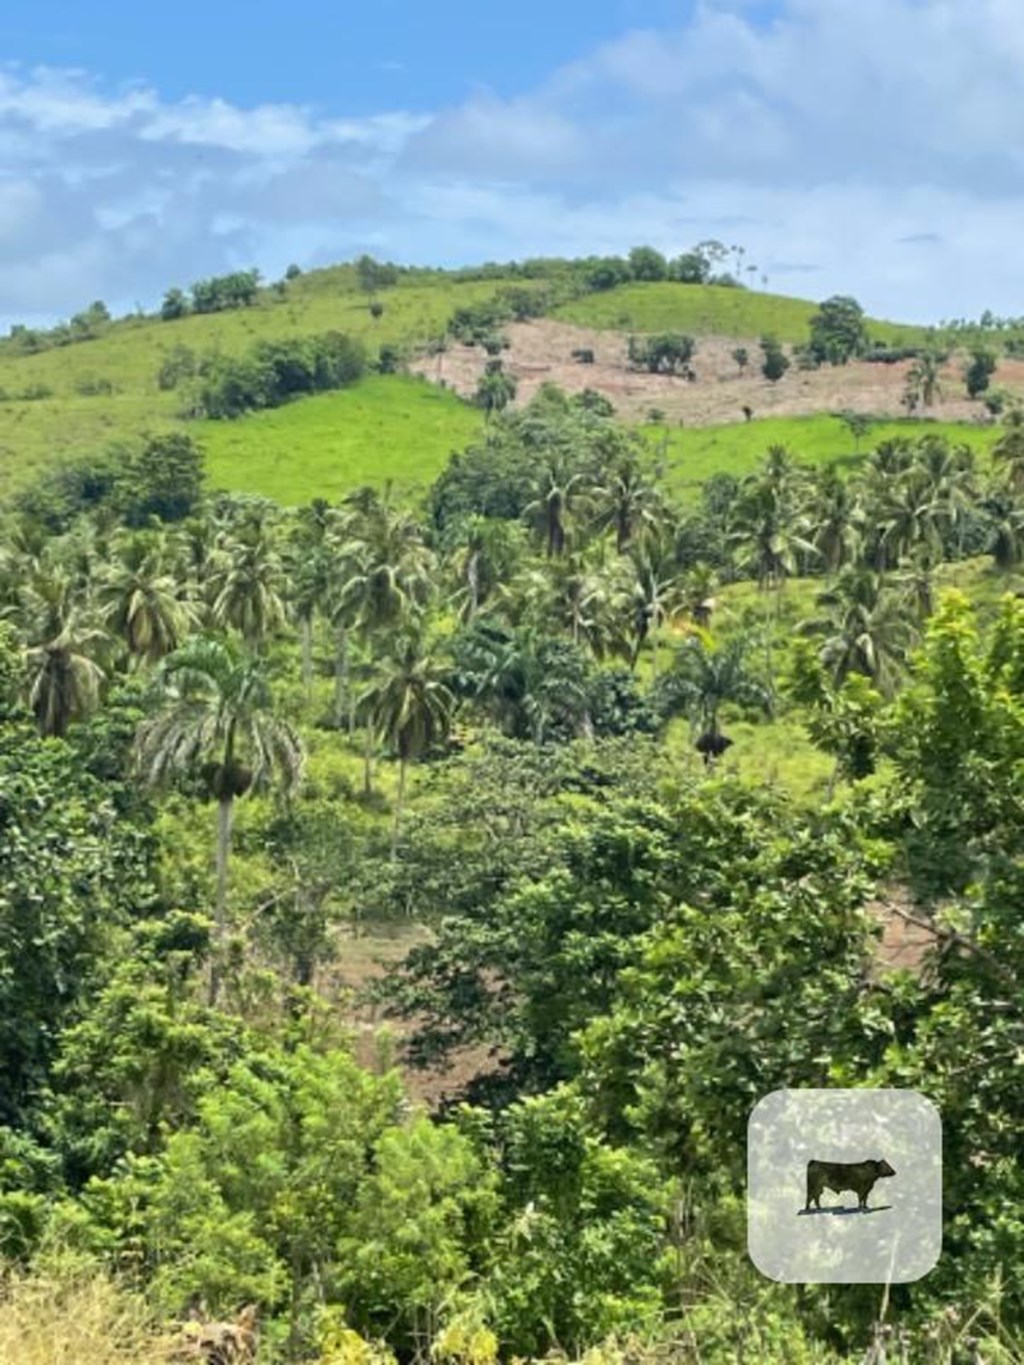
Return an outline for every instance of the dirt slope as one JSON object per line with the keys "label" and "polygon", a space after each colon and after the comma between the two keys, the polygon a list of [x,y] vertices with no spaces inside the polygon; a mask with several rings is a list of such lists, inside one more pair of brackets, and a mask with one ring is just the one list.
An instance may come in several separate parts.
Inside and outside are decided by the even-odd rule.
{"label": "dirt slope", "polygon": [[[660,410],[668,421],[696,427],[744,420],[743,408],[748,405],[757,417],[810,415],[846,409],[895,418],[907,416],[901,402],[910,362],[891,365],[859,363],[802,372],[794,366],[777,385],[765,381],[759,371],[761,353],[756,339],[700,337],[694,364],[697,380],[634,373],[627,365],[627,338],[624,334],[591,330],[549,320],[508,325],[505,331],[512,345],[503,355],[505,367],[519,382],[518,402],[528,401],[542,383],[550,380],[571,393],[590,387],[606,395],[624,420],[644,421],[653,407]],[[456,345],[442,356],[414,361],[413,370],[471,397],[488,360],[482,349]],[[942,375],[943,394],[925,415],[951,420],[988,422],[983,406],[966,398],[959,359],[953,358]],[[1003,359],[993,382],[1024,395],[1024,361]],[[741,376],[731,353],[741,344],[748,350],[752,373]],[[596,362],[585,365],[571,360],[573,349],[592,349]]]}

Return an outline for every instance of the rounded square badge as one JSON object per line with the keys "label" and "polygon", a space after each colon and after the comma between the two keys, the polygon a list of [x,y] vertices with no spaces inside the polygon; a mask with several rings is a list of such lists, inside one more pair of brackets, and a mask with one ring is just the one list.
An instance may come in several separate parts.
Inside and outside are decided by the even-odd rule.
{"label": "rounded square badge", "polygon": [[778,1090],[759,1101],[748,1124],[748,1252],[757,1269],[768,1278],[784,1283],[905,1283],[921,1279],[937,1265],[942,1245],[942,1128],[939,1112],[929,1100],[912,1090]]}

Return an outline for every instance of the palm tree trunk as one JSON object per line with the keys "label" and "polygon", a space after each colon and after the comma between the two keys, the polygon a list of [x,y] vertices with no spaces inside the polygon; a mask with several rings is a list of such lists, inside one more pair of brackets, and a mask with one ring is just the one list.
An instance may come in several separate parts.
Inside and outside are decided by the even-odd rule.
{"label": "palm tree trunk", "polygon": [[307,701],[312,692],[313,662],[312,654],[313,648],[313,628],[312,617],[303,615],[300,620],[301,651],[302,665],[302,679]]}
{"label": "palm tree trunk", "polygon": [[[343,628],[337,633],[335,662],[334,715],[335,727],[340,730],[346,721],[346,702],[348,691],[348,632]],[[351,733],[351,710],[349,707],[348,728]]]}
{"label": "palm tree trunk", "polygon": [[476,618],[479,608],[479,555],[475,552],[470,558],[467,567],[467,581],[469,593],[469,606],[468,621],[472,622]]}
{"label": "palm tree trunk", "polygon": [[397,861],[397,852],[398,838],[405,795],[407,764],[407,759],[401,755],[399,765],[399,775],[398,790],[393,820],[390,855],[392,864]]}
{"label": "palm tree trunk", "polygon": [[210,978],[209,1002],[212,1007],[216,1004],[220,985],[220,956],[226,936],[227,915],[228,874],[231,845],[233,806],[233,797],[220,799],[218,806],[216,861],[215,940]]}
{"label": "palm tree trunk", "polygon": [[372,725],[368,723],[365,730],[364,741],[364,772],[363,795],[369,797],[373,791],[373,742],[374,738]]}
{"label": "palm tree trunk", "polygon": [[766,604],[765,649],[766,673],[766,680],[769,693],[774,703],[775,689],[773,651],[773,639],[775,631],[777,618],[778,593],[780,589],[768,588],[769,594],[775,594],[774,598],[770,595]]}

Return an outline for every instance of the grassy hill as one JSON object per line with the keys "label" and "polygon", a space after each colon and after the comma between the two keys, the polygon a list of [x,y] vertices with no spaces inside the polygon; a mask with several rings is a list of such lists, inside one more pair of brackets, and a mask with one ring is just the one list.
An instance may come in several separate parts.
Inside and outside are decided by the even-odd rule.
{"label": "grassy hill", "polygon": [[[372,356],[383,342],[410,346],[440,335],[455,308],[494,295],[494,282],[439,280],[427,284],[405,282],[381,295],[385,311],[379,320],[373,319],[347,266],[303,275],[288,285],[284,296],[266,290],[252,308],[165,321],[129,317],[98,338],[30,355],[0,354],[0,496],[29,481],[36,473],[61,460],[90,454],[116,441],[132,441],[144,432],[180,425],[181,394],[159,390],[156,373],[170,351],[181,344],[200,354],[216,350],[228,355],[242,354],[254,342],[337,330],[363,339]],[[306,424],[294,404],[280,420]],[[401,476],[401,465],[386,468],[383,476]],[[453,424],[454,441],[466,424]]]}
{"label": "grassy hill", "polygon": [[192,429],[206,451],[209,481],[213,486],[270,496],[284,505],[299,505],[318,495],[334,501],[355,487],[393,479],[399,487],[424,487],[440,474],[451,451],[467,445],[482,427],[482,415],[449,392],[418,379],[401,376],[374,376],[345,391],[319,395],[271,411],[256,413],[233,422],[194,423]]}
{"label": "grassy hill", "polygon": [[[241,354],[255,342],[338,330],[362,339],[373,357],[383,342],[413,348],[442,333],[455,308],[489,299],[509,280],[412,275],[381,294],[384,315],[374,320],[350,265],[302,274],[284,286],[264,289],[253,307],[168,321],[134,316],[115,323],[99,338],[24,356],[0,344],[0,498],[59,461],[99,453],[114,443],[135,441],[145,433],[183,426],[181,392],[160,390],[156,373],[172,349],[185,346],[195,354]],[[187,423],[206,448],[213,485],[263,493],[293,504],[316,494],[334,497],[367,480],[423,485],[439,472],[450,450],[464,445],[479,428],[479,416],[449,394],[398,376],[367,380],[351,391],[306,399],[232,423]],[[584,298],[556,310],[555,316],[589,326],[643,330],[677,328],[701,334],[751,336],[770,329],[789,342],[804,339],[815,304],[808,301],[729,288],[675,284],[634,284]],[[850,438],[834,419],[823,416],[671,432],[667,450],[681,488],[691,487],[716,469],[741,474],[754,466],[769,444],[783,442],[802,458],[823,461],[849,452]],[[887,341],[920,340],[922,329],[872,322],[872,334]],[[955,427],[956,438],[978,443],[987,439],[977,428]],[[888,424],[873,435],[894,434],[897,424]]]}
{"label": "grassy hill", "polygon": [[[717,286],[674,283],[634,283],[577,299],[556,309],[553,316],[563,321],[590,328],[647,332],[678,330],[692,334],[752,338],[769,332],[788,344],[807,341],[810,319],[817,310],[817,303],[787,296]],[[920,344],[926,337],[926,328],[868,319],[868,330],[873,339],[889,344]]]}
{"label": "grassy hill", "polygon": [[[818,465],[838,461],[852,465],[859,462],[852,437],[842,422],[828,413],[809,417],[784,417],[698,428],[669,428],[648,425],[642,430],[652,449],[665,463],[668,483],[686,500],[696,497],[700,485],[713,474],[722,472],[741,477],[756,470],[770,446],[784,445],[798,461]],[[984,455],[997,437],[991,429],[971,424],[910,419],[902,421],[883,421],[873,424],[861,444],[862,453],[883,441],[905,436],[915,440],[930,433],[947,437],[951,441],[965,444]]]}

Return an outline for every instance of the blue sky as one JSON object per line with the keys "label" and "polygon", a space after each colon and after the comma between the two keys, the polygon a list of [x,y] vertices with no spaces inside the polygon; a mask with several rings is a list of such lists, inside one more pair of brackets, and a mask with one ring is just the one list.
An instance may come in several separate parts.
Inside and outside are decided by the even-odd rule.
{"label": "blue sky", "polygon": [[550,71],[600,43],[639,27],[668,27],[688,19],[695,7],[687,0],[598,0],[582,5],[523,0],[506,9],[483,3],[435,4],[388,0],[359,5],[338,0],[179,0],[175,3],[148,4],[141,0],[4,0],[0,16],[0,51],[29,65],[74,66],[97,72],[113,83],[143,79],[172,101],[193,94],[223,97],[242,104],[273,102],[306,103],[347,116],[369,115],[390,102],[424,112],[465,98],[482,85],[507,98],[541,81]]}
{"label": "blue sky", "polygon": [[524,0],[514,6],[415,4],[390,0],[359,6],[316,0],[185,0],[151,7],[135,0],[4,0],[0,12],[0,323],[51,320],[101,297],[118,310],[157,302],[164,287],[251,263],[273,278],[292,260],[309,267],[370,252],[401,261],[449,264],[535,255],[623,251],[642,241],[674,254],[709,236],[744,245],[772,288],[813,298],[852,291],[875,313],[924,321],[996,311],[1024,315],[1018,236],[1024,213],[1024,6],[1013,0],[600,0],[583,7]]}

